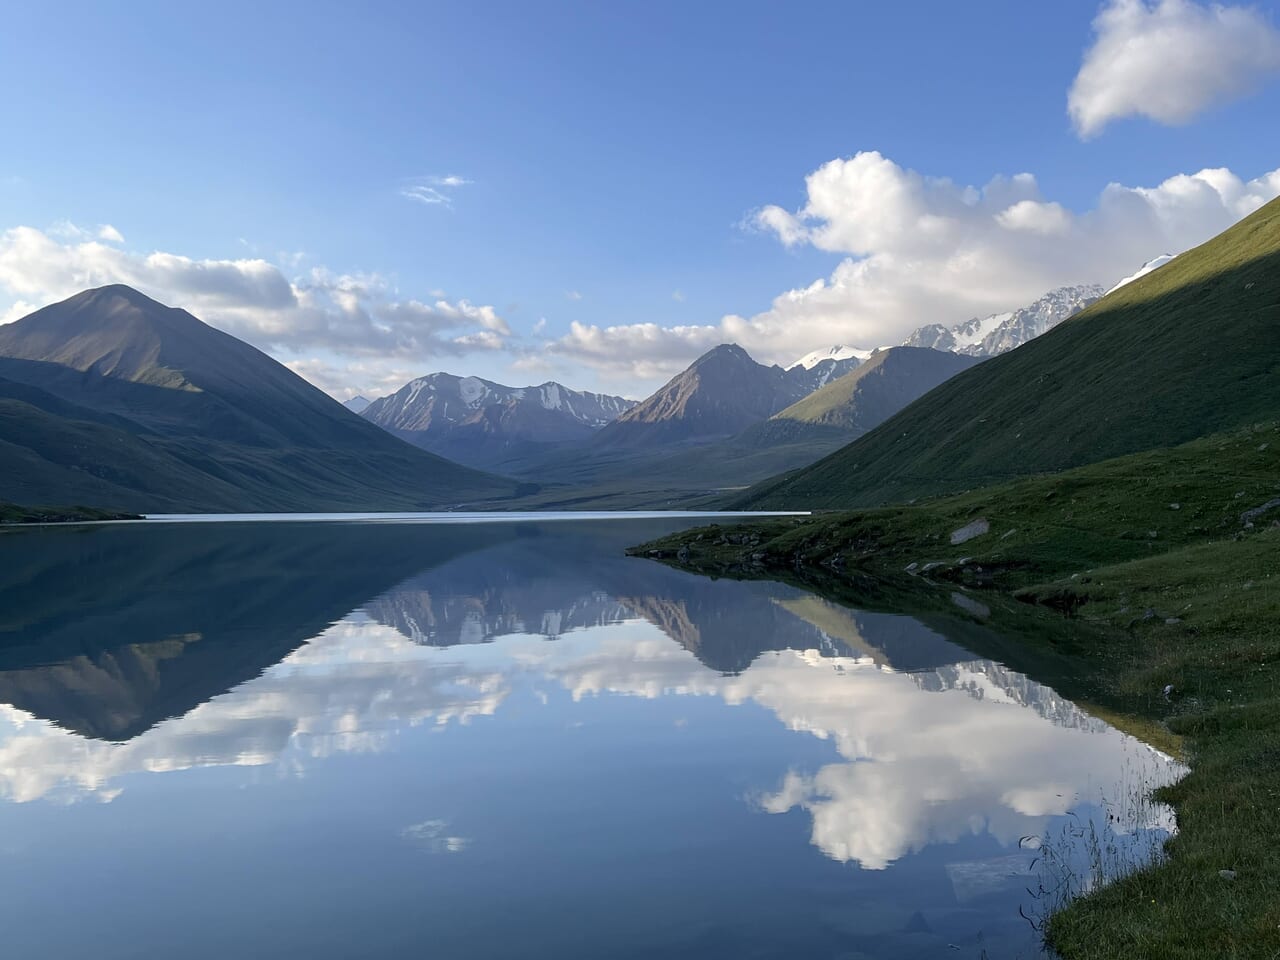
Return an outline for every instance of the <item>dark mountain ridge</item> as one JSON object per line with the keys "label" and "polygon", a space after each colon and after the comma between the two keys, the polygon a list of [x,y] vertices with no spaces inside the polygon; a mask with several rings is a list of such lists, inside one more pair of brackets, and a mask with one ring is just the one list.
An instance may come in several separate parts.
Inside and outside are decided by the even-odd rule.
{"label": "dark mountain ridge", "polygon": [[411,447],[365,421],[260,351],[176,308],[167,307],[130,288],[118,284],[84,292],[0,328],[0,449],[11,467],[0,480],[0,498],[20,503],[82,502],[142,512],[195,511],[424,509],[510,495],[514,484],[464,468]]}

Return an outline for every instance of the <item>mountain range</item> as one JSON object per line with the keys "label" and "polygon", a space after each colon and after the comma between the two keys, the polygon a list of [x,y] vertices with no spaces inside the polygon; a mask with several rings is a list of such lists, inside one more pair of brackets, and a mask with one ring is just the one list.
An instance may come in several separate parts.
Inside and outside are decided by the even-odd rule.
{"label": "mountain range", "polygon": [[704,444],[726,439],[777,412],[857,367],[860,361],[856,355],[828,356],[807,365],[802,361],[788,368],[759,364],[738,344],[723,344],[711,350],[645,400],[628,410],[598,433],[591,443],[597,447],[651,448],[673,445]]}
{"label": "mountain range", "polygon": [[[1098,286],[1061,287],[1022,309],[949,327],[919,327],[903,346],[866,350],[840,345],[808,354],[785,367],[757,362],[738,344],[717,345],[643,401],[570,389],[555,381],[520,387],[439,372],[414,379],[389,396],[337,403],[253,347],[123,285],[85,292],[0,329],[0,447],[9,468],[0,479],[0,499],[29,504],[77,503],[142,512],[238,512],[309,510],[424,510],[460,507],[611,507],[693,505],[805,467],[841,449],[989,356],[1018,355],[1104,294]],[[1113,289],[1109,301],[1172,270],[1161,256]]]}
{"label": "mountain range", "polygon": [[436,373],[411,381],[395,393],[368,403],[359,413],[369,421],[422,448],[467,465],[483,468],[500,468],[540,454],[559,446],[586,440],[636,403],[621,397],[572,390],[554,381],[535,386],[511,387],[479,378]]}
{"label": "mountain range", "polygon": [[517,484],[462,467],[404,443],[356,415],[260,351],[178,309],[167,307],[128,287],[115,285],[89,290],[0,328],[0,453],[6,468],[0,476],[0,499],[23,503],[85,503],[142,512],[438,509],[511,497]]}
{"label": "mountain range", "polygon": [[1042,334],[1100,299],[1106,291],[1099,284],[1059,287],[1027,306],[1011,312],[991,315],[982,319],[976,318],[948,327],[932,324],[918,328],[904,341],[904,345],[950,351],[971,356],[992,356],[1007,352]]}
{"label": "mountain range", "polygon": [[1018,349],[989,360],[954,377],[856,441],[802,471],[761,484],[736,503],[753,507],[849,507],[871,505],[981,486],[1034,473],[1054,472],[1132,453],[1172,446],[1228,429],[1280,418],[1280,199],[1267,204],[1215,238],[1118,287],[1095,304]]}

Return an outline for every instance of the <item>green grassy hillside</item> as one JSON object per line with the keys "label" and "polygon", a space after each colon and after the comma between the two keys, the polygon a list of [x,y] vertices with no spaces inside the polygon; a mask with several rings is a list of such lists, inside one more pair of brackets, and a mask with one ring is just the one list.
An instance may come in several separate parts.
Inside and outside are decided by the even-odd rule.
{"label": "green grassy hillside", "polygon": [[863,437],[803,471],[761,483],[733,506],[816,508],[865,506],[971,488],[1023,475],[1060,470],[1142,450],[1175,445],[1217,431],[1280,416],[1280,203],[1277,199],[1216,238],[1116,292],[1037,339],[954,377]]}

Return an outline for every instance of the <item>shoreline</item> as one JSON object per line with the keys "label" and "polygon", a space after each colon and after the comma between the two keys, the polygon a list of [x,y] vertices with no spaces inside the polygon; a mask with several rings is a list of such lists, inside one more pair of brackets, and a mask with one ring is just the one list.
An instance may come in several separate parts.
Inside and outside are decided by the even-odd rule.
{"label": "shoreline", "polygon": [[1273,958],[1280,954],[1280,706],[1280,511],[1255,512],[1275,499],[1277,424],[1266,424],[1184,445],[916,504],[684,531],[628,551],[696,573],[742,579],[781,579],[848,605],[883,602],[970,617],[1008,635],[998,657],[1159,750],[1179,752],[1191,766],[1187,777],[1153,795],[1174,808],[1179,822],[1164,859],[1077,898],[1048,918],[1045,941],[1064,958]]}

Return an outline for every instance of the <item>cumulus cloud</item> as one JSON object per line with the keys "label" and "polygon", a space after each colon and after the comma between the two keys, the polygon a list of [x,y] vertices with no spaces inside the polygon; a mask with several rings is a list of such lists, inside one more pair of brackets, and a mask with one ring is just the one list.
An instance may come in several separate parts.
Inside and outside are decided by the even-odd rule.
{"label": "cumulus cloud", "polygon": [[1110,0],[1094,20],[1095,42],[1086,54],[1068,95],[1068,111],[1079,134],[1086,138],[1097,135],[1110,121],[1137,114],[1165,124],[1183,124],[1212,106],[1251,92],[1270,74],[1280,70],[1280,34],[1262,12],[1250,7],[1214,4],[1206,6],[1186,0]]}
{"label": "cumulus cloud", "polygon": [[[333,377],[343,370],[366,369],[371,377],[354,385],[362,389],[385,385],[387,376],[429,359],[503,350],[513,332],[493,306],[475,304],[465,299],[419,300],[400,296],[390,280],[377,274],[334,273],[320,266],[290,279],[277,265],[260,258],[199,260],[167,252],[137,253],[100,241],[107,226],[93,231],[62,225],[47,232],[23,225],[0,233],[0,287],[17,301],[0,317],[5,323],[86,288],[124,282],[161,301],[186,308],[205,321],[295,364],[294,369],[326,370]],[[354,384],[324,379],[317,385],[337,391]]]}
{"label": "cumulus cloud", "polygon": [[1107,185],[1091,209],[1078,213],[1043,195],[1034,175],[996,176],[981,188],[915,172],[874,151],[826,163],[806,178],[807,202],[794,212],[772,204],[755,212],[749,223],[788,246],[805,245],[844,256],[828,277],[778,295],[768,309],[750,317],[727,315],[715,323],[682,326],[573,324],[567,334],[546,346],[548,353],[585,363],[612,376],[652,380],[673,375],[706,349],[724,341],[737,341],[763,362],[788,363],[809,351],[841,342],[867,348],[901,342],[914,328],[927,323],[953,323],[1024,306],[1050,290],[1070,283],[1111,284],[1157,254],[1183,251],[1206,240],[1280,193],[1280,169],[1247,181],[1228,169],[1207,169],[1150,186]]}

